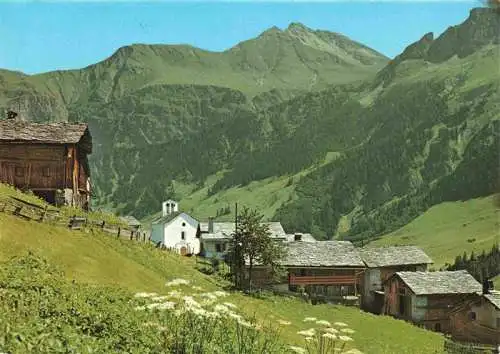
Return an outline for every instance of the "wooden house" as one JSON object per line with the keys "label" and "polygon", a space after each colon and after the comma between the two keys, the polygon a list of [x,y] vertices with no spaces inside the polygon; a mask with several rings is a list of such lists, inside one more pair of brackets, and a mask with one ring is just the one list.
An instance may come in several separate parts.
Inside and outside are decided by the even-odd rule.
{"label": "wooden house", "polygon": [[458,341],[486,344],[500,346],[500,292],[486,289],[482,294],[474,294],[465,300],[450,311],[450,331],[452,338]]}
{"label": "wooden house", "polygon": [[[234,222],[216,222],[211,218],[210,217],[207,223],[200,223],[202,249],[200,254],[204,257],[209,258],[225,259],[224,258],[229,250],[231,241],[236,227]],[[287,241],[287,236],[280,222],[264,222],[263,224],[267,225],[271,238],[276,241]]]}
{"label": "wooden house", "polygon": [[364,283],[362,301],[362,307],[366,310],[375,313],[380,314],[384,303],[384,292],[383,285],[385,281],[391,277],[394,273],[404,271],[426,271],[429,264],[433,264],[431,258],[421,249],[415,246],[390,246],[388,247],[367,247],[360,249],[361,256],[367,268],[364,274]]}
{"label": "wooden house", "polygon": [[458,271],[418,272],[397,272],[384,283],[385,294],[384,313],[402,319],[415,323],[429,329],[445,333],[451,333],[450,313],[455,307],[470,296],[482,293],[482,285],[478,282],[467,271],[462,270]]}
{"label": "wooden house", "polygon": [[87,157],[92,151],[92,140],[87,124],[54,123],[42,124],[9,119],[0,121],[0,182],[7,183],[24,190],[30,190],[50,203],[71,205],[88,209],[90,201],[90,170]]}
{"label": "wooden house", "polygon": [[[308,293],[317,297],[323,297],[327,299],[340,299],[351,296],[355,297],[361,292],[362,286],[363,274],[365,267],[359,253],[352,243],[348,241],[319,241],[313,242],[296,241],[284,243],[286,255],[279,263],[286,271],[286,276],[278,287],[285,288],[292,291],[296,291],[302,288]],[[271,284],[265,268],[258,266],[255,275],[256,282],[260,284]]]}

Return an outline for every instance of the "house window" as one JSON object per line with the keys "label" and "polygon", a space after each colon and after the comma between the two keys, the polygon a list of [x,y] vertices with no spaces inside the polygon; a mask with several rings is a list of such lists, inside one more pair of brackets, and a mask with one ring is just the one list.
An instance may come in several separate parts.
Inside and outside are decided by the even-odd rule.
{"label": "house window", "polygon": [[435,331],[440,332],[441,330],[441,325],[440,323],[436,323],[434,327]]}
{"label": "house window", "polygon": [[184,240],[185,240],[185,231],[182,231],[181,234],[181,239]]}
{"label": "house window", "polygon": [[223,244],[217,243],[215,244],[216,252],[223,252],[222,245]]}
{"label": "house window", "polygon": [[50,168],[48,167],[44,167],[42,173],[43,173],[43,177],[50,177]]}
{"label": "house window", "polygon": [[184,223],[183,221],[182,226],[185,227],[186,225],[185,221]]}
{"label": "house window", "polygon": [[24,168],[22,167],[17,166],[16,168],[15,166],[15,173],[16,177],[23,177],[24,175]]}
{"label": "house window", "polygon": [[473,321],[476,320],[476,313],[474,312],[470,312],[469,315],[469,320]]}

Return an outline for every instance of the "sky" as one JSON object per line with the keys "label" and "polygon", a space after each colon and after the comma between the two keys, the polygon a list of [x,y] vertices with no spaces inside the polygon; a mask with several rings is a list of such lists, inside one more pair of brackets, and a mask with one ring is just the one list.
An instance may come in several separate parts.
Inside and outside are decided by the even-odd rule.
{"label": "sky", "polygon": [[450,26],[464,22],[472,8],[481,6],[480,0],[446,1],[381,1],[310,2],[214,1],[139,1],[58,1],[0,0],[0,68],[32,74],[56,70],[81,68],[105,59],[120,47],[134,43],[157,44],[190,44],[207,50],[220,51],[230,48],[239,42],[255,37],[265,30],[273,26],[284,29],[292,22],[300,22],[311,28],[339,32],[390,57],[397,55],[408,45],[419,39],[426,33],[433,32],[438,35]]}

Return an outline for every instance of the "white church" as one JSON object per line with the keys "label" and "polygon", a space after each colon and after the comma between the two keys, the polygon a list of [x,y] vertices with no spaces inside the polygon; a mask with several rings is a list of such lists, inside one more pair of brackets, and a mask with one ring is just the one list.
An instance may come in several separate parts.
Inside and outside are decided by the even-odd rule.
{"label": "white church", "polygon": [[200,253],[200,227],[199,222],[187,214],[179,211],[179,206],[178,202],[172,200],[168,200],[162,203],[162,216],[153,222],[151,234],[151,241],[172,250],[176,251],[182,255],[195,255]]}

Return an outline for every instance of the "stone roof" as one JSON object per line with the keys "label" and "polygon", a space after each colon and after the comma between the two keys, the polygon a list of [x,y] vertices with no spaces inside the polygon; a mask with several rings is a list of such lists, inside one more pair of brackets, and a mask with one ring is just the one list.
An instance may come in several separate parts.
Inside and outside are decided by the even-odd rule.
{"label": "stone roof", "polygon": [[153,221],[153,224],[168,224],[178,217],[182,217],[185,221],[194,227],[197,228],[199,224],[198,221],[193,218],[189,215],[183,212],[175,212],[164,216],[163,216]]}
{"label": "stone roof", "polygon": [[[201,238],[205,240],[209,240],[230,239],[235,230],[235,222],[213,222],[213,233],[208,233],[202,234]],[[286,239],[286,234],[280,222],[266,222],[262,224],[266,224],[269,225],[269,230],[272,238],[281,238]],[[200,223],[200,228],[202,232],[208,232],[208,222]]]}
{"label": "stone roof", "polygon": [[125,217],[120,217],[121,220],[125,222],[130,226],[139,226],[141,225],[140,221],[139,221],[133,216],[123,216]]}
{"label": "stone roof", "polygon": [[470,274],[464,270],[459,270],[459,271],[415,272],[399,272],[395,273],[408,287],[415,295],[429,295],[462,294],[482,293],[482,285]]}
{"label": "stone roof", "polygon": [[288,242],[295,242],[295,236],[296,234],[300,234],[301,236],[301,241],[304,242],[317,242],[317,240],[309,233],[297,233],[293,234],[287,234],[286,237]]}
{"label": "stone roof", "polygon": [[484,294],[484,298],[486,299],[493,305],[498,309],[500,310],[500,292],[496,291],[490,291],[492,292],[488,294]]}
{"label": "stone roof", "polygon": [[433,263],[432,259],[421,249],[415,246],[391,246],[387,247],[368,247],[360,249],[361,257],[368,267],[372,268],[393,266],[402,265],[406,265],[429,264]]}
{"label": "stone roof", "polygon": [[360,267],[364,267],[364,264],[357,250],[351,242],[347,241],[328,241],[306,242],[299,241],[295,242],[289,242],[285,244],[286,256],[280,263],[284,266],[297,267],[337,267],[344,266],[349,267],[353,266]]}
{"label": "stone roof", "polygon": [[82,143],[84,149],[87,153],[91,153],[92,147],[91,137],[86,123],[71,123],[63,122],[42,124],[16,120],[0,120],[0,141],[15,142],[48,143],[46,144],[75,144]]}

